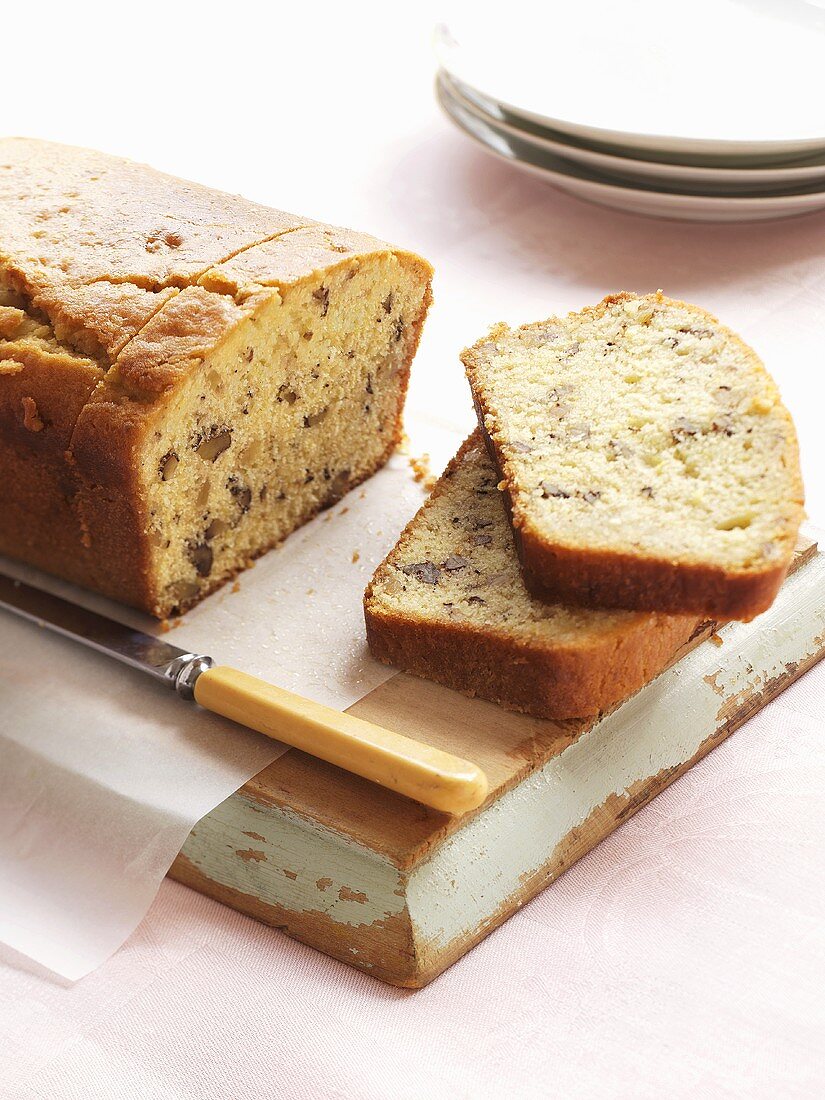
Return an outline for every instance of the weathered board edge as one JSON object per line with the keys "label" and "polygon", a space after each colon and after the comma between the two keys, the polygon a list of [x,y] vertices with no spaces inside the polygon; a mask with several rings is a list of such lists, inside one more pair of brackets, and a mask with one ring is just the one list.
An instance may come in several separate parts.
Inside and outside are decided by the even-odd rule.
{"label": "weathered board edge", "polygon": [[[391,985],[414,989],[423,988],[467,953],[610,834],[695,765],[777,695],[825,657],[825,639],[821,648],[788,672],[753,693],[736,714],[725,721],[683,765],[662,771],[601,805],[557,847],[543,866],[529,877],[515,894],[478,928],[435,952],[417,939],[408,907],[404,904],[399,914],[375,924],[343,926],[331,920],[319,921],[317,915],[309,911],[296,912],[210,879],[181,852],[170,870],[170,877],[287,935]],[[406,885],[408,875],[400,878],[402,890]]]}
{"label": "weathered board edge", "polygon": [[[408,889],[410,876],[398,871],[396,895],[404,895],[392,914],[372,922],[319,925],[317,914],[310,910],[298,912],[222,884],[204,875],[183,853],[171,871],[173,877],[298,939],[391,984],[414,988],[425,985],[465,953],[571,865],[725,739],[757,711],[825,656],[825,632],[812,638],[813,650],[789,660],[781,673],[765,681],[748,682],[748,689],[723,700],[718,714],[719,726],[685,762],[639,781],[599,805],[558,844],[551,855],[513,891],[495,911],[464,934],[444,944],[429,944],[418,935],[414,913],[410,915]],[[260,807],[255,812],[278,819],[278,807]],[[353,845],[340,833],[339,843]]]}
{"label": "weathered board edge", "polygon": [[543,866],[526,880],[521,888],[486,922],[472,934],[455,941],[434,956],[422,954],[421,967],[414,980],[391,983],[411,988],[423,988],[504,923],[511,916],[550,885],[626,821],[632,817],[723,742],[772,700],[825,657],[825,638],[822,647],[790,672],[778,677],[752,696],[740,712],[704,741],[701,747],[688,761],[677,767],[663,770],[651,779],[641,781],[622,795],[615,795],[594,810],[588,819],[572,831]]}

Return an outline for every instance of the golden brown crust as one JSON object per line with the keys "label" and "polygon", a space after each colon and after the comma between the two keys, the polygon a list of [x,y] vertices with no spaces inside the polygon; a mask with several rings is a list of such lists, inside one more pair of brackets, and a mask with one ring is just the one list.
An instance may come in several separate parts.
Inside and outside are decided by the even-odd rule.
{"label": "golden brown crust", "polygon": [[[65,458],[75,420],[103,373],[94,362],[70,359],[59,353],[51,355],[23,342],[6,349],[15,359],[0,358],[0,553],[18,557],[38,567],[53,571],[55,563],[63,563],[62,575],[73,581],[84,583],[87,552],[80,541],[80,526],[75,501],[75,483]],[[2,368],[11,366],[18,367],[7,374]]]}
{"label": "golden brown crust", "polygon": [[97,401],[115,400],[119,404],[128,399],[143,403],[154,401],[181,382],[193,368],[248,312],[237,306],[232,298],[193,285],[178,293],[160,310],[156,313],[135,338],[131,340],[107,375],[103,392],[95,396]]}
{"label": "golden brown crust", "polygon": [[119,332],[108,333],[107,297],[115,293],[95,285],[127,286],[129,327],[137,332],[156,310],[155,292],[192,285],[205,271],[257,243],[297,227],[314,224],[311,219],[297,217],[158,172],[150,167],[89,150],[22,138],[0,139],[0,206],[3,210],[0,273],[59,329],[73,346],[87,348],[97,341],[100,355],[110,362],[120,340]]}
{"label": "golden brown crust", "polygon": [[[240,302],[264,288],[281,288],[321,271],[331,271],[342,261],[386,250],[387,244],[370,235],[326,225],[315,224],[292,230],[288,233],[254,246],[211,268],[198,278],[198,284],[217,293],[228,294]],[[428,264],[416,257],[417,262],[427,269],[427,275],[432,276]]]}
{"label": "golden brown crust", "polygon": [[[550,542],[533,525],[511,489],[515,479],[499,439],[499,428],[494,410],[486,402],[480,376],[483,347],[510,329],[504,324],[496,324],[485,339],[461,352],[478,420],[489,453],[499,475],[526,586],[534,597],[550,603],[566,603],[593,608],[607,607],[678,614],[696,614],[722,622],[735,619],[748,622],[771,605],[787,573],[803,512],[803,491],[795,427],[789,413],[785,409],[786,445],[782,461],[794,475],[794,498],[798,503],[798,522],[783,541],[781,558],[754,569],[735,571],[702,563],[678,562],[644,555],[592,550]],[[657,302],[666,301],[690,310],[721,331],[751,357],[753,353],[740,337],[709,312],[684,302],[666,299],[661,291],[645,297]],[[620,291],[571,316],[602,315],[614,304],[635,300],[638,295]],[[525,330],[544,327],[548,321],[522,326]]]}
{"label": "golden brown crust", "polygon": [[466,440],[437,483],[431,496],[407,526],[365,590],[364,607],[368,643],[373,656],[382,662],[442,684],[467,695],[488,699],[510,709],[543,718],[568,718],[598,713],[632,694],[660,672],[700,625],[696,617],[645,613],[629,615],[620,627],[603,633],[595,643],[590,635],[583,644],[551,644],[539,637],[528,642],[508,631],[505,625],[493,632],[470,624],[418,619],[382,609],[374,596],[375,583],[400,546],[445,488],[456,468],[479,443],[476,432]]}
{"label": "golden brown crust", "polygon": [[676,567],[670,561],[640,558],[625,554],[590,551],[548,546],[527,527],[513,528],[525,583],[532,595],[546,602],[569,602],[588,607],[617,607],[639,610],[655,610],[678,614],[689,608],[717,621],[739,620],[748,622],[771,605],[787,573],[789,563],[784,561],[761,572],[732,572],[708,565],[682,564]]}
{"label": "golden brown crust", "polygon": [[179,292],[177,288],[169,287],[157,290],[148,290],[130,283],[97,282],[87,286],[74,286],[66,285],[41,291],[37,299],[38,307],[49,317],[57,339],[80,352],[98,360],[103,366],[114,361],[122,350],[166,303]]}
{"label": "golden brown crust", "polygon": [[636,692],[666,666],[680,646],[687,641],[697,624],[695,619],[661,616],[658,626],[607,640],[597,648],[572,648],[542,651],[521,646],[513,639],[463,630],[450,624],[420,622],[375,611],[365,603],[367,638],[372,655],[382,662],[442,684],[471,697],[485,698],[509,709],[542,718],[569,718],[600,712]]}
{"label": "golden brown crust", "polygon": [[[371,238],[279,212],[97,152],[24,139],[0,139],[0,206],[4,211],[0,242],[0,305],[4,335],[24,315],[46,325],[63,369],[58,370],[41,348],[30,348],[20,371],[16,344],[0,349],[0,465],[6,482],[0,502],[0,550],[155,614],[162,614],[149,572],[146,519],[138,481],[137,456],[152,424],[174,392],[220,342],[266,298],[282,295],[302,280],[358,256],[392,252],[428,281],[432,273],[425,261]],[[35,401],[45,420],[45,431],[26,429],[23,397]],[[412,358],[429,301],[429,290],[410,345]],[[57,540],[45,537],[51,525],[61,524]],[[400,382],[402,403],[410,362]]]}

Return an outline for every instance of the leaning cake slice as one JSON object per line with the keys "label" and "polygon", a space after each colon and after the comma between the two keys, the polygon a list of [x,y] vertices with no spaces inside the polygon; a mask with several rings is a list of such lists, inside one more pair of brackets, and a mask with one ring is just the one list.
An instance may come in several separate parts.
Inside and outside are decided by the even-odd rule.
{"label": "leaning cake slice", "polygon": [[751,619],[770,605],[788,569],[802,514],[803,493],[794,426],[767,371],[751,349],[707,312],[657,293],[639,297],[625,293],[607,297],[595,308],[512,330],[502,324],[462,355],[482,427],[508,497],[514,534],[526,584],[537,598],[583,605],[697,614],[718,619]]}
{"label": "leaning cake slice", "polygon": [[508,708],[548,719],[596,714],[639,689],[665,666],[698,625],[695,617],[621,611],[592,610],[544,603],[531,598],[522,582],[496,472],[478,431],[466,441],[371,582],[364,597],[369,648],[377,659],[470,695],[488,699]]}

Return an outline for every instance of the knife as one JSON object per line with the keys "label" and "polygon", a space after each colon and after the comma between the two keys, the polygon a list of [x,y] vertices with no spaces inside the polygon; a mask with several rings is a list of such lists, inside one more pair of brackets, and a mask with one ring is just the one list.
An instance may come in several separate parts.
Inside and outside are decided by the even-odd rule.
{"label": "knife", "polygon": [[476,764],[355,717],[306,699],[239,670],[214,664],[210,656],[192,653],[0,573],[0,607],[131,666],[174,690],[181,698],[436,809],[457,815],[478,807],[486,797],[488,786],[486,774]]}

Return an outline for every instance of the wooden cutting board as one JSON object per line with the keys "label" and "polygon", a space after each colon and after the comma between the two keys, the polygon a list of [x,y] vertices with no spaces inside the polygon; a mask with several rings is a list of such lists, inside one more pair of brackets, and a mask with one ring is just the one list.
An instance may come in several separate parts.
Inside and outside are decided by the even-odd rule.
{"label": "wooden cutting board", "polygon": [[350,708],[351,712],[478,762],[488,774],[491,793],[483,808],[456,819],[403,798],[295,750],[289,751],[196,825],[169,874],[178,880],[393,985],[423,987],[825,655],[825,557],[808,538],[798,546],[793,571],[773,607],[751,624],[730,624],[717,632],[708,624],[647,687],[607,715],[559,722],[520,716],[400,673]]}

